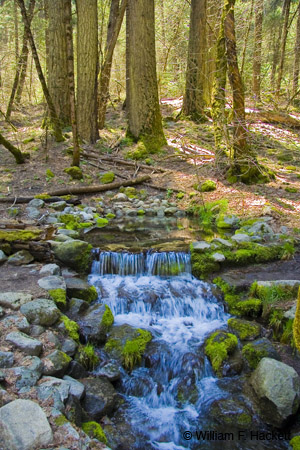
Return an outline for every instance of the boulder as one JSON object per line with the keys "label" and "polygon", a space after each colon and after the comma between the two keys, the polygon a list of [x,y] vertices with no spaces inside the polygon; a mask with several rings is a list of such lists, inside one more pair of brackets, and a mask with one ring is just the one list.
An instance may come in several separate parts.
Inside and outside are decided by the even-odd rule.
{"label": "boulder", "polygon": [[261,326],[257,323],[239,319],[233,318],[232,318],[228,320],[228,322],[229,330],[237,336],[240,340],[245,341],[253,341],[253,340],[258,338],[261,334]]}
{"label": "boulder", "polygon": [[217,423],[227,428],[231,429],[237,427],[244,430],[251,429],[252,423],[252,412],[244,402],[239,399],[233,398],[235,399],[225,399],[215,400],[212,404],[209,411],[209,416],[216,420]]}
{"label": "boulder", "polygon": [[9,368],[13,366],[14,362],[14,356],[12,352],[6,352],[0,351],[0,368]]}
{"label": "boulder", "polygon": [[225,261],[226,258],[225,258],[224,254],[223,254],[219,252],[216,252],[211,255],[212,259],[216,262],[221,262]]}
{"label": "boulder", "polygon": [[107,363],[97,370],[97,376],[104,377],[108,379],[108,380],[112,382],[117,380],[120,379],[121,375],[119,367],[119,365],[113,362],[108,361]]}
{"label": "boulder", "polygon": [[300,402],[300,380],[296,371],[291,367],[279,361],[269,358],[263,358],[258,365],[251,377],[250,382],[253,388],[257,398],[259,411],[262,418],[268,423],[279,428],[283,426],[289,418],[297,412]]}
{"label": "boulder", "polygon": [[255,369],[259,363],[264,357],[268,357],[273,359],[280,360],[280,357],[276,350],[270,341],[266,338],[261,338],[250,342],[243,347],[242,352],[243,357],[245,358],[248,364],[251,369]]}
{"label": "boulder", "polygon": [[103,416],[108,415],[112,413],[116,406],[117,400],[117,394],[112,384],[105,378],[86,378],[80,380],[86,389],[86,394],[83,400],[82,404],[84,409],[87,413],[91,420],[99,421]]}
{"label": "boulder", "polygon": [[30,329],[30,325],[26,318],[22,316],[18,315],[10,315],[6,317],[2,320],[1,324],[3,328],[9,330],[14,327],[18,329],[18,330],[27,334],[29,333]]}
{"label": "boulder", "polygon": [[198,242],[193,242],[192,246],[194,251],[197,252],[201,253],[206,251],[210,250],[211,246],[210,244],[205,241],[196,241]]}
{"label": "boulder", "polygon": [[43,364],[43,374],[46,375],[54,375],[58,377],[63,376],[65,372],[66,372],[71,361],[71,357],[69,356],[65,353],[59,350],[55,350],[55,351],[48,355],[42,360]]}
{"label": "boulder", "polygon": [[15,253],[8,258],[8,264],[16,266],[25,265],[30,263],[34,261],[34,257],[31,255],[29,251],[25,250],[21,250],[21,251]]}
{"label": "boulder", "polygon": [[110,328],[113,322],[113,317],[111,312],[108,306],[103,304],[97,304],[90,307],[84,315],[79,318],[78,322],[82,333],[88,341],[96,343],[104,343],[106,339],[106,335]]}
{"label": "boulder", "polygon": [[80,379],[86,377],[87,377],[88,373],[84,367],[78,362],[76,360],[72,360],[68,368],[67,373],[69,376],[75,379]]}
{"label": "boulder", "polygon": [[5,370],[5,375],[6,381],[10,384],[14,384],[19,392],[24,392],[30,389],[30,387],[35,386],[37,382],[40,378],[42,374],[42,369],[43,365],[39,357],[33,356],[28,356],[21,361],[21,365],[17,367],[13,367],[9,369]]}
{"label": "boulder", "polygon": [[241,233],[237,233],[239,234],[236,234],[231,238],[234,242],[239,243],[249,242],[251,241],[251,237],[249,235]]}
{"label": "boulder", "polygon": [[7,257],[3,251],[1,249],[0,252],[0,264],[4,263],[7,259]]}
{"label": "boulder", "polygon": [[72,268],[80,273],[87,273],[90,267],[92,259],[91,251],[93,247],[85,241],[77,240],[72,241],[68,241],[54,246],[53,250],[56,257],[57,258],[66,265]]}
{"label": "boulder", "polygon": [[28,204],[29,207],[38,208],[42,208],[45,204],[45,202],[41,199],[35,198],[31,200]]}
{"label": "boulder", "polygon": [[44,289],[50,291],[48,290],[62,289],[66,290],[66,285],[65,281],[63,277],[59,276],[51,275],[53,276],[49,276],[39,279],[38,282],[39,286]]}
{"label": "boulder", "polygon": [[56,275],[60,276],[61,272],[60,267],[56,264],[46,264],[46,265],[42,267],[39,273],[39,274],[44,276],[48,275]]}
{"label": "boulder", "polygon": [[68,382],[70,386],[69,393],[71,395],[79,400],[81,400],[85,393],[85,387],[82,383],[75,379],[67,375],[66,374],[63,378],[63,380]]}
{"label": "boulder", "polygon": [[0,293],[0,304],[1,306],[15,310],[19,309],[21,305],[31,301],[32,299],[32,295],[24,292],[3,292],[5,293]]}
{"label": "boulder", "polygon": [[81,279],[77,278],[69,278],[66,280],[67,294],[69,298],[74,298],[81,299],[90,303],[95,300],[97,299],[98,295],[96,290],[94,286],[90,286],[87,282]]}
{"label": "boulder", "polygon": [[32,338],[25,334],[20,332],[12,332],[7,335],[5,340],[13,344],[20,350],[29,355],[34,356],[39,356],[42,351],[43,347],[42,343],[39,340]]}
{"label": "boulder", "polygon": [[22,305],[20,311],[24,315],[29,322],[36,325],[46,326],[50,326],[57,322],[61,314],[60,310],[58,309],[53,300],[47,299],[37,299]]}
{"label": "boulder", "polygon": [[33,401],[19,399],[9,403],[1,408],[0,409],[0,426],[1,444],[4,450],[38,450],[42,448],[46,448],[53,443],[53,436],[52,431],[47,419],[46,415],[39,405]]}
{"label": "boulder", "polygon": [[38,398],[42,401],[48,402],[49,400],[53,402],[53,406],[60,411],[64,411],[65,404],[68,398],[70,389],[70,383],[64,380],[54,377],[44,377],[40,381],[37,388],[37,392]]}

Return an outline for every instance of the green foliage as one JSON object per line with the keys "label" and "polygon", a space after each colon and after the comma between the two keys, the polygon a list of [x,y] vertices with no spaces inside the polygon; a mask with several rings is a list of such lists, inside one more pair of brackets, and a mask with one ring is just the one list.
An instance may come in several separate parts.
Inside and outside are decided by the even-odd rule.
{"label": "green foliage", "polygon": [[300,436],[298,435],[299,436],[294,436],[290,441],[289,443],[292,447],[293,450],[300,450]]}
{"label": "green foliage", "polygon": [[219,270],[220,266],[219,263],[215,262],[211,256],[209,252],[199,253],[192,251],[191,253],[192,273],[194,276],[200,279],[205,279],[208,275],[209,274]]}
{"label": "green foliage", "polygon": [[238,340],[236,336],[230,333],[227,333],[223,331],[216,331],[206,340],[205,347],[205,353],[208,357],[216,374],[221,377],[222,373],[222,366],[225,360],[227,360],[229,355],[236,349],[238,344]]}
{"label": "green foliage", "polygon": [[200,189],[201,192],[207,192],[216,190],[216,183],[212,180],[207,180],[201,184]]}
{"label": "green foliage", "polygon": [[101,228],[106,226],[109,222],[107,219],[103,218],[98,218],[96,221],[96,223],[97,227]]}
{"label": "green foliage", "polygon": [[60,414],[60,415],[54,418],[54,422],[56,426],[62,426],[67,423],[68,423],[68,421],[66,417],[62,414]]}
{"label": "green foliage", "polygon": [[297,193],[298,191],[298,189],[296,188],[290,187],[286,187],[285,190],[286,192],[291,193]]}
{"label": "green foliage", "polygon": [[[65,228],[71,230],[78,230],[84,228],[88,228],[92,226],[93,226],[93,222],[80,222],[80,218],[79,217],[72,214],[62,214],[58,217],[60,222],[65,224]],[[107,219],[102,219],[105,220]]]}
{"label": "green foliage", "polygon": [[179,200],[183,199],[185,195],[184,192],[179,192],[176,196],[177,199]]}
{"label": "green foliage", "polygon": [[115,214],[111,213],[107,213],[109,214],[106,214],[106,218],[109,219],[114,219],[116,217]]}
{"label": "green foliage", "polygon": [[53,178],[55,175],[51,170],[52,169],[46,169],[46,177],[49,179]]}
{"label": "green foliage", "polygon": [[89,343],[84,346],[82,345],[79,346],[78,351],[76,355],[76,359],[85,369],[90,371],[93,370],[98,363],[100,358],[96,355],[94,347],[92,344]]}
{"label": "green foliage", "polygon": [[79,342],[79,325],[74,321],[73,321],[66,316],[67,315],[62,315],[60,319],[64,324],[66,330],[70,338],[77,342]]}
{"label": "green foliage", "polygon": [[193,216],[199,217],[200,222],[203,227],[211,227],[215,222],[216,217],[219,213],[223,213],[227,210],[228,204],[228,200],[224,199],[216,201],[204,203],[200,205],[191,203],[191,205],[188,209],[188,214],[195,215]]}
{"label": "green foliage", "polygon": [[294,348],[295,346],[294,338],[293,334],[293,330],[294,320],[292,319],[288,319],[285,323],[283,327],[283,331],[280,340],[280,342],[284,344],[288,344],[292,347]]}
{"label": "green foliage", "polygon": [[114,322],[114,317],[108,305],[105,305],[105,311],[102,317],[101,323],[102,327],[107,331],[104,332],[108,332]]}
{"label": "green foliage", "polygon": [[85,422],[82,424],[82,428],[85,433],[91,438],[94,439],[94,438],[101,442],[102,442],[107,445],[107,439],[105,434],[102,428],[98,423],[94,421],[89,421],[91,422]]}

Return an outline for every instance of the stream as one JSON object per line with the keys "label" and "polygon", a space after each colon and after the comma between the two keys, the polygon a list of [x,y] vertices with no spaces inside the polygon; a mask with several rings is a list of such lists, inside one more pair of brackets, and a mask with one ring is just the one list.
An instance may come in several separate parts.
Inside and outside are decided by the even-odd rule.
{"label": "stream", "polygon": [[[249,441],[244,441],[237,438],[237,430],[224,429],[209,414],[210,405],[218,399],[231,397],[233,390],[235,395],[241,395],[239,388],[239,377],[228,378],[219,380],[213,374],[210,364],[204,354],[203,344],[207,336],[213,331],[226,326],[229,315],[224,311],[224,307],[212,294],[211,285],[197,279],[191,275],[190,254],[181,252],[144,252],[135,254],[100,251],[95,249],[93,262],[89,283],[95,286],[99,293],[99,302],[107,304],[112,310],[115,320],[114,325],[128,324],[134,327],[149,330],[153,337],[145,352],[145,364],[129,373],[122,369],[122,377],[117,386],[125,401],[117,413],[124,416],[135,436],[135,444],[127,448],[160,450],[205,449],[211,450],[220,448],[241,449],[287,449],[286,443]],[[233,442],[218,441],[208,436],[204,439],[197,437],[196,431],[209,430],[220,432],[234,432]],[[184,433],[190,431],[192,435]]]}

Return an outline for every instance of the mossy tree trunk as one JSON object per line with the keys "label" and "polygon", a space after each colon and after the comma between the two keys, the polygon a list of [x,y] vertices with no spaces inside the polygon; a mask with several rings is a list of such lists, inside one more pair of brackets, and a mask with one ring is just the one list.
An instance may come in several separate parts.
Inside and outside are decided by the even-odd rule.
{"label": "mossy tree trunk", "polygon": [[222,13],[222,6],[219,0],[210,0],[207,4],[207,51],[206,72],[207,92],[205,92],[205,99],[206,103],[211,105],[212,99],[212,94],[213,88],[214,78],[216,67],[216,63],[217,43],[219,32],[221,15]]}
{"label": "mossy tree trunk", "polygon": [[289,22],[289,16],[290,12],[291,0],[284,0],[283,11],[284,20],[282,34],[282,38],[280,48],[280,59],[279,63],[278,76],[276,86],[276,96],[279,100],[281,84],[283,75],[284,64],[285,58],[285,53],[287,38]]}
{"label": "mossy tree trunk", "polygon": [[154,0],[128,0],[127,8],[126,35],[126,73],[127,77],[126,84],[126,105],[128,117],[128,132],[134,139],[143,141],[147,149],[154,152],[160,148],[166,142],[163,131],[161,115],[159,105],[158,90],[156,68],[155,41],[154,12]]}
{"label": "mossy tree trunk", "polygon": [[204,119],[204,109],[206,105],[205,98],[206,70],[206,53],[207,49],[206,40],[206,22],[207,4],[206,0],[191,0],[190,22],[188,52],[185,93],[183,100],[183,106],[182,110],[183,114],[196,121]]}
{"label": "mossy tree trunk", "polygon": [[107,37],[104,61],[100,71],[99,95],[98,121],[100,130],[104,127],[107,104],[109,97],[109,88],[113,55],[114,50],[121,27],[126,9],[127,0],[123,0],[120,6],[119,0],[112,0],[111,4],[109,22],[107,32]]}
{"label": "mossy tree trunk", "polygon": [[297,305],[296,309],[295,318],[293,324],[293,336],[295,344],[296,347],[299,352],[300,350],[300,289],[299,287],[298,294]]}
{"label": "mossy tree trunk", "polygon": [[293,87],[292,94],[294,97],[297,95],[299,79],[300,59],[300,0],[299,0],[298,9],[298,14],[296,32],[296,39],[294,51],[294,59],[293,78]]}
{"label": "mossy tree trunk", "polygon": [[99,137],[97,115],[97,92],[98,62],[98,25],[97,0],[77,0],[77,17],[78,21],[77,30],[77,88],[78,128],[79,136],[84,140],[90,143],[95,143]]}
{"label": "mossy tree trunk", "polygon": [[260,102],[261,98],[261,75],[262,53],[262,41],[263,37],[262,33],[263,21],[263,14],[264,0],[258,0],[255,7],[255,20],[254,41],[253,64],[253,78],[252,82],[253,90],[253,94],[256,102]]}
{"label": "mossy tree trunk", "polygon": [[27,34],[37,72],[43,91],[49,110],[50,117],[53,128],[54,134],[57,141],[60,142],[64,140],[62,133],[61,128],[60,122],[56,113],[55,107],[49,92],[43,73],[40,63],[34,40],[31,31],[24,2],[24,0],[17,0],[21,11],[25,29]]}
{"label": "mossy tree trunk", "polygon": [[21,151],[16,147],[13,145],[0,133],[0,145],[2,145],[11,153],[12,153],[15,158],[17,164],[21,164],[25,162],[25,158]]}

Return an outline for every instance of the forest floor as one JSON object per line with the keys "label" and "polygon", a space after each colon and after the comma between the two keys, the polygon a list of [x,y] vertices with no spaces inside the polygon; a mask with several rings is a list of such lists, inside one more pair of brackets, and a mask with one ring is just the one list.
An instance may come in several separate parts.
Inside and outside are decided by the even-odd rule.
{"label": "forest floor", "polygon": [[[131,167],[114,162],[114,157],[126,160],[129,151],[134,151],[138,146],[126,138],[126,117],[120,103],[110,106],[107,116],[106,128],[100,131],[100,140],[93,146],[82,146],[86,154],[97,153],[96,158],[82,158],[83,179],[79,181],[72,181],[63,170],[71,165],[72,142],[70,130],[65,130],[66,141],[62,143],[56,143],[41,127],[44,110],[43,105],[24,107],[14,112],[12,122],[17,131],[4,121],[0,122],[0,126],[7,138],[22,150],[30,153],[30,159],[24,165],[17,165],[12,156],[6,149],[0,146],[0,196],[32,196],[60,188],[68,188],[76,185],[85,186],[100,184],[99,176],[110,169],[116,173],[116,180],[129,179],[142,174],[151,174],[152,184],[164,188],[170,198],[174,198],[185,209],[192,200],[200,203],[228,199],[228,213],[237,214],[242,217],[254,217],[266,214],[271,215],[282,225],[286,226],[298,233],[300,214],[300,128],[291,128],[281,125],[252,120],[250,127],[250,141],[253,149],[257,152],[259,162],[271,169],[276,176],[272,183],[248,186],[241,183],[229,184],[221,173],[214,167],[214,141],[212,121],[200,124],[185,120],[175,119],[181,105],[181,99],[163,99],[162,104],[164,130],[168,143],[159,154],[151,154],[146,161],[149,165],[148,169],[140,168],[139,163],[146,164],[142,159]],[[201,193],[195,190],[196,185],[208,179],[214,180],[217,184],[217,188],[214,192]],[[7,204],[0,207],[3,218],[11,205]],[[83,203],[92,204],[93,196],[83,196]],[[185,194],[181,200],[176,199],[176,194],[179,190]],[[159,190],[147,187],[150,193],[157,194]],[[300,113],[293,112],[293,118],[300,120]],[[158,167],[165,169],[164,173],[154,171]],[[100,157],[109,156],[111,160],[104,160]]]}

